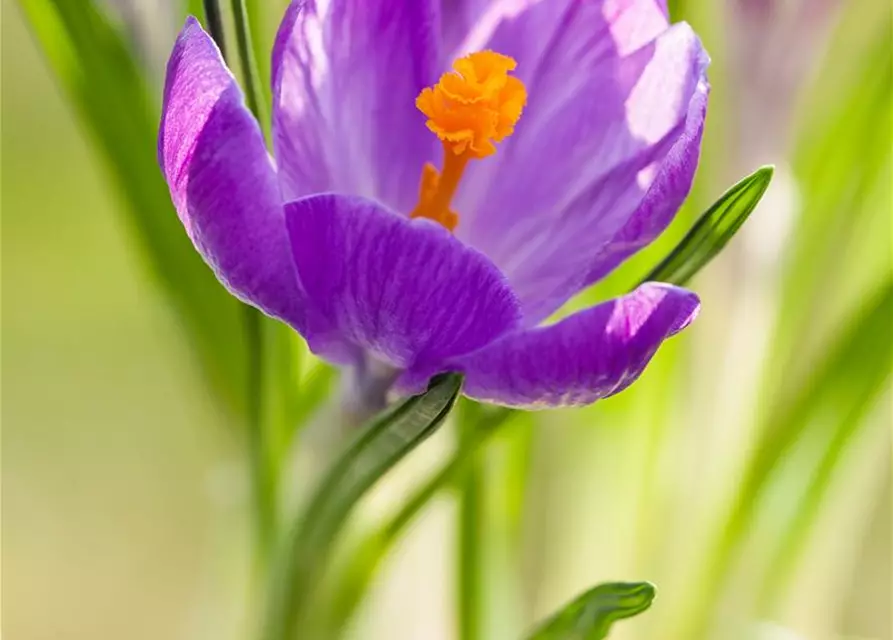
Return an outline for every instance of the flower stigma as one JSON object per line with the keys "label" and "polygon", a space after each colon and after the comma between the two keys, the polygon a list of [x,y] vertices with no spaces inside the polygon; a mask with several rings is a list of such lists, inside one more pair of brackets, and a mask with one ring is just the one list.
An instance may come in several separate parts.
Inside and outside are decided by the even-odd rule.
{"label": "flower stigma", "polygon": [[419,201],[411,213],[410,218],[424,217],[439,223],[451,231],[458,225],[459,215],[449,207],[469,160],[484,158],[496,152],[496,143],[511,135],[526,103],[527,93],[522,81],[508,73],[518,66],[514,58],[490,51],[480,51],[455,60],[452,71],[443,74],[436,85],[423,89],[416,100],[416,106],[428,118],[426,125],[442,142],[444,150],[443,166],[441,172],[431,163],[424,164],[420,184]]}

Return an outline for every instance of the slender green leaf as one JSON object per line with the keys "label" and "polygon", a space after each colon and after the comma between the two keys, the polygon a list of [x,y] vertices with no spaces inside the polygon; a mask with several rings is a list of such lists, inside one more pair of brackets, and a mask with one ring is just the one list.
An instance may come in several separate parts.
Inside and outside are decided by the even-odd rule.
{"label": "slender green leaf", "polygon": [[344,627],[350,620],[377,572],[380,564],[408,526],[437,493],[457,478],[477,452],[508,424],[516,412],[510,409],[480,406],[478,421],[470,435],[450,458],[407,500],[395,515],[390,518],[379,528],[362,539],[351,553],[347,566],[335,581],[335,590],[328,602],[330,610],[327,614],[329,629],[334,632]]}
{"label": "slender green leaf", "polygon": [[772,178],[773,168],[767,165],[746,177],[732,187],[704,213],[673,251],[644,278],[642,282],[649,281],[666,282],[681,285],[686,283],[719,253],[738,231],[755,208],[764,194]]}
{"label": "slender green leaf", "polygon": [[156,161],[156,135],[159,121],[157,99],[152,96],[133,51],[94,2],[73,2],[65,0],[19,0],[24,12],[53,69],[95,142],[127,206],[121,209],[137,243],[152,272],[163,287],[199,356],[214,389],[239,416],[245,412],[244,373],[247,357],[238,302],[221,287],[191,245],[178,220]]}
{"label": "slender green leaf", "polygon": [[543,623],[541,627],[528,636],[528,640],[601,640],[607,637],[611,627],[616,621],[635,616],[649,608],[655,596],[655,587],[649,583],[607,583],[595,587],[579,596]]}
{"label": "slender green leaf", "polygon": [[461,388],[461,375],[447,374],[435,378],[425,393],[408,399],[386,412],[362,429],[359,436],[329,469],[297,523],[279,566],[281,570],[272,587],[272,603],[265,631],[265,640],[291,640],[299,629],[307,633],[309,613],[308,609],[314,590],[319,584],[339,532],[358,502],[381,477],[437,429],[451,410]]}

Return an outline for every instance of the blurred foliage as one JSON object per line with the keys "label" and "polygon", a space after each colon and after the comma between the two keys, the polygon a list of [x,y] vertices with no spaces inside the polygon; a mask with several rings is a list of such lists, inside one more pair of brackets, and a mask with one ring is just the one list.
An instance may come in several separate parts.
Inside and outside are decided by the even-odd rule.
{"label": "blurred foliage", "polygon": [[[889,187],[877,198],[878,184],[889,185],[891,169],[891,134],[889,113],[893,86],[890,32],[881,31],[858,62],[859,73],[850,80],[849,90],[822,99],[824,109],[816,109],[804,116],[810,124],[804,127],[794,160],[794,169],[803,186],[802,214],[791,236],[790,260],[785,273],[780,294],[786,303],[780,307],[773,357],[767,370],[767,383],[776,385],[781,377],[798,377],[804,375],[803,364],[810,362],[803,354],[815,354],[839,322],[845,318],[848,307],[859,302],[890,270],[889,235],[873,234],[889,224]],[[871,236],[861,235],[871,229]]]}
{"label": "blurred foliage", "polygon": [[63,0],[21,0],[21,5],[54,70],[102,153],[102,158],[113,176],[125,205],[122,209],[148,264],[169,297],[188,335],[189,343],[195,346],[214,387],[237,416],[243,416],[246,408],[245,374],[247,359],[238,302],[218,284],[185,235],[173,209],[167,187],[158,168],[155,154],[160,100],[145,82],[143,72],[128,44],[100,9],[91,2],[74,3]]}

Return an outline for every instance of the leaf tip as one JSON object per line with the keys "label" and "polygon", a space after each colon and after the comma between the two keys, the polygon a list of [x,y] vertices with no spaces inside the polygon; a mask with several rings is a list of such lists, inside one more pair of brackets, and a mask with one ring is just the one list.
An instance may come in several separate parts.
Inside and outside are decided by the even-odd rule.
{"label": "leaf tip", "polygon": [[774,164],[766,164],[758,168],[752,175],[752,177],[759,179],[768,183],[773,178],[776,167]]}

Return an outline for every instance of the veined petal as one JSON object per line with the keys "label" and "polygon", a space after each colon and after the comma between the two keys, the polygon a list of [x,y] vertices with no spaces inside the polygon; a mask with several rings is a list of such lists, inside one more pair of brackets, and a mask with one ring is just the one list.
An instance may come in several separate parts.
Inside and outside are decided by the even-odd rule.
{"label": "veined petal", "polygon": [[438,158],[438,143],[425,126],[425,118],[414,105],[419,92],[436,81],[440,70],[439,0],[294,0],[289,7],[278,34],[273,53],[273,128],[274,144],[286,200],[327,191],[356,194],[378,200],[396,211],[408,213],[417,199],[419,177],[425,162]]}
{"label": "veined petal", "polygon": [[446,60],[452,60],[461,57],[460,48],[469,33],[478,21],[494,3],[494,0],[440,0],[442,45]]}
{"label": "veined petal", "polygon": [[[500,271],[482,255],[458,241],[442,226],[424,219],[410,220],[364,198],[326,194],[305,198],[286,205],[286,219],[299,276],[314,311],[331,321],[335,337],[368,351],[375,358],[395,368],[428,367],[451,357],[478,349],[516,326],[520,317],[517,302]],[[328,344],[334,335],[310,331],[307,337],[312,349],[328,358]]]}
{"label": "veined petal", "polygon": [[[699,160],[708,100],[709,86],[703,76],[690,100],[680,135],[671,138],[672,144],[664,156],[653,165],[642,170],[638,177],[640,182],[647,185],[647,189],[635,209],[622,226],[604,246],[602,251],[593,255],[589,263],[589,269],[582,283],[584,287],[601,279],[627,258],[656,239],[672,220],[690,191]],[[655,88],[653,99],[658,100],[660,88]],[[706,66],[705,58],[701,58],[702,64]]]}
{"label": "veined petal", "polygon": [[[517,75],[527,84],[530,100],[512,138],[508,139],[492,162],[471,168],[453,205],[463,218],[456,234],[489,256],[508,277],[522,302],[526,325],[536,325],[578,291],[650,241],[667,225],[688,191],[697,161],[708,87],[705,79],[706,55],[693,31],[685,23],[668,28],[664,5],[653,0],[621,0],[597,2],[554,1],[538,3],[496,23],[487,45],[518,60]],[[532,34],[545,26],[548,37],[533,38]],[[651,205],[642,206],[650,192]]]}
{"label": "veined petal", "polygon": [[158,147],[159,160],[178,214],[195,246],[223,284],[236,296],[289,323],[300,330],[304,323],[303,299],[294,272],[276,174],[266,150],[259,125],[244,105],[242,95],[232,75],[226,67],[215,44],[194,18],[189,18],[178,38],[168,63]]}
{"label": "veined petal", "polygon": [[515,407],[536,408],[584,405],[619,392],[636,380],[663,341],[686,327],[695,317],[699,308],[698,296],[688,291],[666,284],[646,283],[630,294],[580,312],[554,325],[517,331],[506,335],[485,348],[455,360],[452,368],[466,374],[464,393],[476,399]]}

